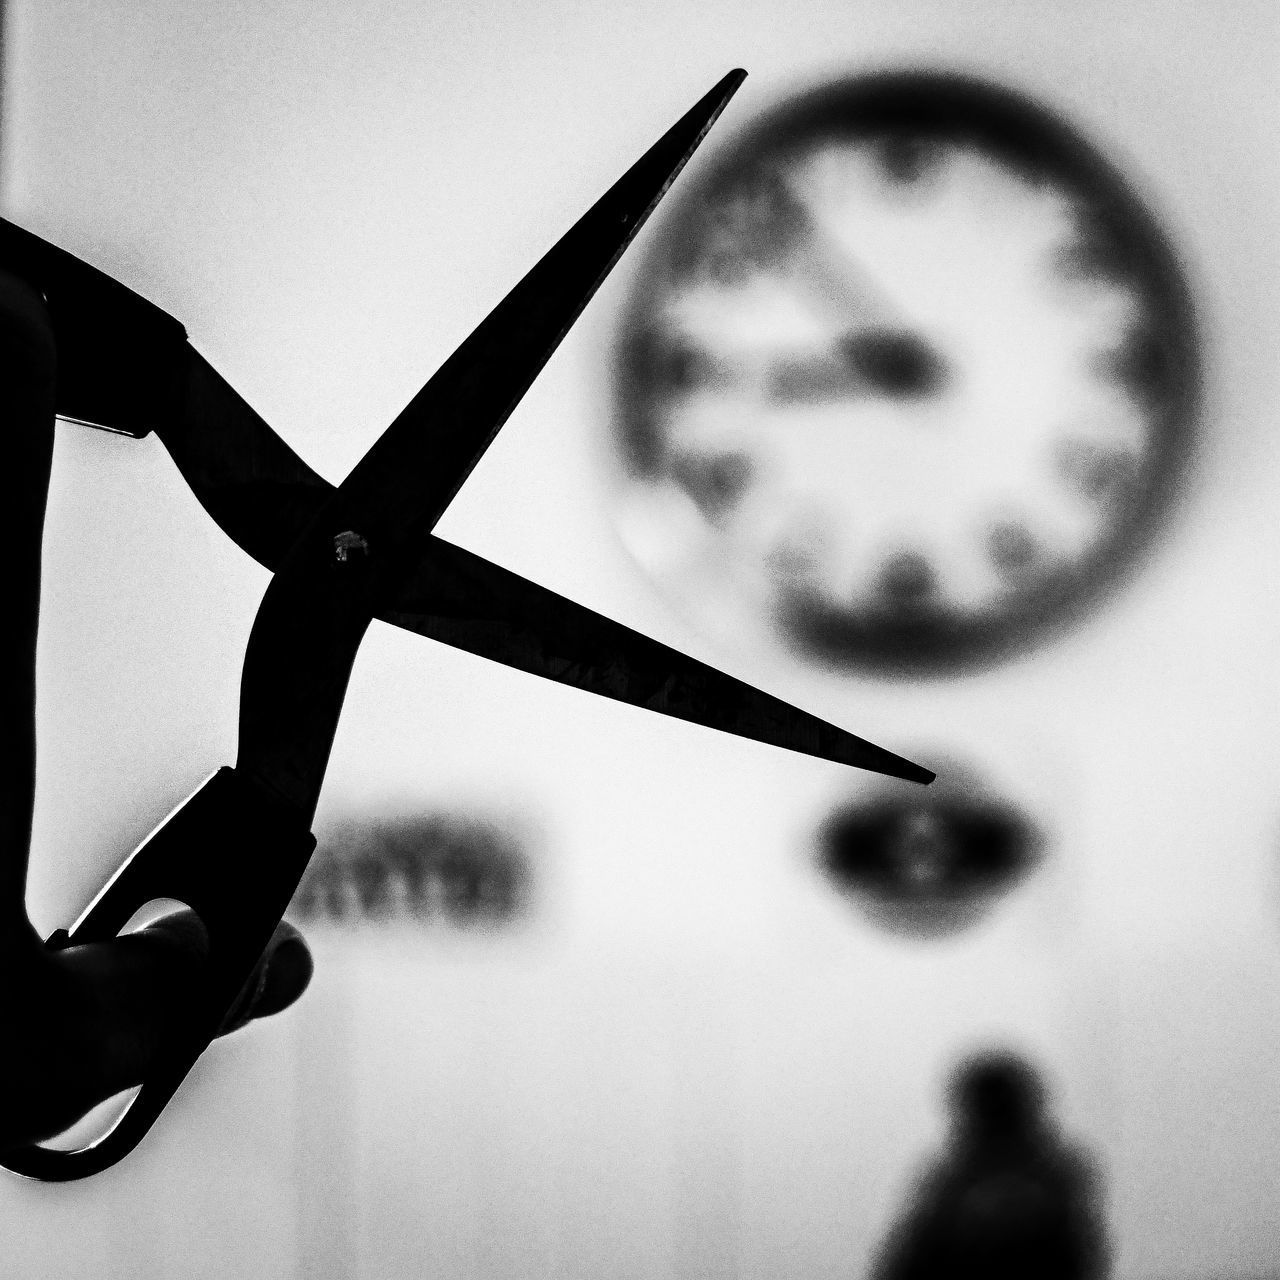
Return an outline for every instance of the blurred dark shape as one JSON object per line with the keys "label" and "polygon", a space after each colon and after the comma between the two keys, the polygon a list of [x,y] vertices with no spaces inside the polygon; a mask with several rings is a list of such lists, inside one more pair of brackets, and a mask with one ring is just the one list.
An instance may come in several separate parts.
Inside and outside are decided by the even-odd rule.
{"label": "blurred dark shape", "polygon": [[903,551],[889,558],[882,569],[878,584],[879,590],[886,606],[905,612],[930,605],[937,588],[937,575],[929,560],[919,552]]}
{"label": "blurred dark shape", "polygon": [[1130,267],[1132,255],[1112,211],[1102,202],[1087,212],[1076,216],[1077,235],[1072,243],[1056,250],[1052,256],[1055,269],[1064,277],[1080,281],[1103,283],[1121,281]]}
{"label": "blurred dark shape", "polygon": [[921,1180],[913,1202],[891,1232],[871,1273],[875,1280],[1090,1280],[1106,1275],[1109,1267],[1099,1177],[1089,1156],[1063,1139],[1048,1111],[1044,1083],[1031,1065],[1014,1053],[1001,1050],[973,1056],[959,1066],[947,1089],[953,1125],[949,1145]]}
{"label": "blurred dark shape", "polygon": [[711,355],[682,336],[663,334],[651,328],[633,336],[625,352],[634,378],[654,387],[659,394],[668,395],[686,394],[714,382],[716,371]]}
{"label": "blurred dark shape", "polygon": [[702,210],[702,235],[696,239],[697,256],[682,260],[681,264],[686,270],[700,266],[710,279],[729,288],[747,282],[753,272],[785,263],[811,228],[808,213],[789,188],[783,176],[772,165],[757,165],[741,176],[740,180],[717,193]]}
{"label": "blurred dark shape", "polygon": [[1024,522],[1016,520],[1000,520],[992,524],[987,535],[989,557],[999,572],[1011,578],[1032,570],[1042,557],[1042,549],[1039,541]]}
{"label": "blurred dark shape", "polygon": [[1113,380],[1139,398],[1158,408],[1166,403],[1171,375],[1168,362],[1172,357],[1157,335],[1148,328],[1139,327],[1130,331],[1119,346],[1097,358],[1093,363],[1095,371]]}
{"label": "blurred dark shape", "polygon": [[508,925],[526,913],[529,904],[530,866],[515,834],[496,822],[476,816],[438,813],[402,821],[346,824],[320,845],[294,899],[290,913],[303,920],[347,924],[391,923],[401,921],[448,924],[457,927]]}
{"label": "blurred dark shape", "polygon": [[1133,499],[1141,484],[1141,471],[1138,459],[1132,450],[1085,439],[1067,438],[1055,447],[1055,461],[1059,471],[1070,483],[1074,491],[1109,511],[1120,507]]}
{"label": "blurred dark shape", "polygon": [[291,913],[305,920],[322,919],[341,921],[356,913],[349,907],[344,875],[336,862],[324,853],[317,853],[313,858],[291,904]]}
{"label": "blurred dark shape", "polygon": [[960,768],[939,770],[939,780],[928,792],[891,788],[840,807],[827,819],[819,834],[819,858],[822,868],[878,925],[916,937],[941,936],[973,924],[1038,862],[1042,840],[1032,821],[1012,805],[985,793]]}
{"label": "blurred dark shape", "polygon": [[922,338],[912,332],[871,329],[850,335],[841,341],[841,349],[850,366],[856,371],[860,384],[875,391],[899,398],[923,397],[937,394],[943,387],[947,371],[942,355]]}
{"label": "blurred dark shape", "polygon": [[468,922],[504,919],[521,896],[523,867],[511,855],[511,851],[502,834],[492,827],[477,825],[455,831],[437,865],[437,873],[441,881],[446,912],[455,920]]}
{"label": "blurred dark shape", "polygon": [[942,149],[935,139],[902,130],[886,132],[875,145],[875,150],[882,173],[888,181],[899,185],[908,186],[917,183],[935,173],[942,164]]}
{"label": "blurred dark shape", "polygon": [[[943,68],[906,67],[850,76],[781,103],[716,152],[673,204],[669,222],[652,244],[618,328],[614,418],[623,465],[631,480],[684,486],[714,534],[736,517],[722,546],[726,584],[757,574],[814,509],[838,534],[807,576],[774,575],[764,601],[743,600],[796,656],[842,669],[860,668],[898,677],[937,677],[991,666],[1065,632],[1129,581],[1156,548],[1193,454],[1201,403],[1201,343],[1190,284],[1169,235],[1128,174],[1051,107],[1001,85]],[[1002,527],[1006,505],[958,473],[944,500],[960,533],[940,556],[927,512],[902,514],[891,536],[933,554],[936,589],[910,599],[859,576],[856,593],[844,586],[876,550],[864,514],[887,474],[908,490],[916,478],[890,455],[854,437],[832,454],[830,476],[806,457],[797,483],[773,482],[768,450],[837,415],[825,411],[846,400],[852,413],[874,407],[890,433],[896,420],[954,440],[966,405],[980,400],[973,357],[981,338],[984,305],[1000,306],[1007,287],[994,279],[972,293],[973,326],[952,334],[898,321],[873,284],[894,255],[837,211],[846,191],[873,191],[907,223],[949,183],[953,159],[980,159],[1035,199],[1043,216],[1068,220],[1026,264],[1019,279],[1045,303],[1070,311],[1088,297],[1127,301],[1126,331],[1081,354],[1065,394],[1049,388],[1064,417],[1040,427],[1070,437],[1072,414],[1087,411],[1099,384],[1124,404],[1123,416],[1142,423],[1143,444],[1104,461],[1073,458],[1065,472],[1050,457],[1048,480],[1091,504],[1080,530],[1067,529],[1024,481],[1016,527]],[[685,460],[709,411],[741,416],[757,501],[747,514],[713,486],[691,481]],[[798,352],[770,330],[785,314],[778,299],[797,295],[817,312],[852,307],[820,349]],[[1036,321],[1027,338],[1045,352],[1069,353],[1061,333]],[[973,475],[983,474],[983,451],[1000,449],[995,438],[972,442]],[[967,585],[991,569],[998,587],[973,593]],[[677,535],[711,567],[716,562],[687,535]],[[993,221],[990,244],[1006,233]]]}
{"label": "blurred dark shape", "polygon": [[373,917],[391,914],[394,906],[394,890],[391,867],[377,857],[366,854],[352,859],[346,865],[347,876],[354,890],[357,909],[362,917]]}
{"label": "blurred dark shape", "polygon": [[716,453],[712,454],[685,452],[673,461],[672,475],[707,518],[711,519],[729,512],[739,503],[751,480],[754,465],[748,457],[740,453]]}
{"label": "blurred dark shape", "polygon": [[778,356],[771,361],[766,376],[765,393],[771,403],[778,405],[811,405],[841,403],[857,393],[859,386],[849,361],[837,358],[827,351],[817,356]]}

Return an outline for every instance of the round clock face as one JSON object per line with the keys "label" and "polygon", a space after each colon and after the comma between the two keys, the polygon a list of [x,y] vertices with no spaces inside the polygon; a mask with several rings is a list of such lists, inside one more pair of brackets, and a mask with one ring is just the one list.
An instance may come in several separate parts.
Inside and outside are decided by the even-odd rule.
{"label": "round clock face", "polygon": [[1184,459],[1197,393],[1197,349],[1186,285],[1161,230],[1117,171],[1054,115],[1016,94],[961,76],[900,72],[848,80],[785,106],[747,132],[689,189],[642,268],[623,323],[616,377],[618,427],[629,479],[622,531],[639,558],[701,614],[757,618],[795,648],[845,663],[918,671],[992,659],[1075,613],[1126,565],[1153,527]]}

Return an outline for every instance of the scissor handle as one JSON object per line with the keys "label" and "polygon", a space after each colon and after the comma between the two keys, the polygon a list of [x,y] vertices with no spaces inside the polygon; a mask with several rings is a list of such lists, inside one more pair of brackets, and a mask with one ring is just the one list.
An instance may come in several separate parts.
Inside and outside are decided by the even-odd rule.
{"label": "scissor handle", "polygon": [[136,1147],[216,1034],[247,983],[297,887],[316,842],[294,810],[232,768],[218,769],[127,858],[68,932],[57,930],[48,943],[58,948],[113,939],[141,907],[161,897],[187,904],[200,917],[210,940],[208,985],[200,1003],[181,1023],[127,1109],[105,1134],[81,1149],[64,1151],[35,1144],[0,1152],[0,1166],[20,1175],[44,1181],[68,1181],[90,1176],[115,1164]]}
{"label": "scissor handle", "polygon": [[58,416],[140,439],[173,419],[179,401],[186,331],[178,320],[97,268],[5,219],[0,218],[0,269],[11,271],[28,281],[43,297],[56,333],[59,366],[55,408]]}

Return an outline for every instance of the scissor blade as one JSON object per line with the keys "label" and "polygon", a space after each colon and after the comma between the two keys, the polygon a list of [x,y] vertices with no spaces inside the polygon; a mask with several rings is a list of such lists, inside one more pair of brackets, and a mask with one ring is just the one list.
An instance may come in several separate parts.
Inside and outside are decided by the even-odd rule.
{"label": "scissor blade", "polygon": [[[893,775],[926,782],[932,774],[832,726],[806,738],[803,712],[789,710],[784,721],[773,701],[734,681],[729,702],[708,699],[720,674],[480,557],[433,536],[427,536],[416,564],[377,616],[397,626],[532,674],[744,736]],[[190,351],[184,421],[156,429],[196,496],[229,536],[267,568],[277,570],[295,540],[333,492],[333,486],[309,468],[197,353]],[[835,741],[836,747],[814,751],[802,743]],[[669,677],[671,688],[654,703],[653,692]]]}
{"label": "scissor blade", "polygon": [[[330,497],[291,548],[267,590],[253,626],[242,675],[237,769],[283,798],[309,822],[319,795],[356,652],[375,610],[393,599],[422,554],[422,541],[597,288],[746,75],[739,71],[727,76],[651,148],[542,259],[451,356]],[[341,540],[360,547],[359,556],[334,556]]]}
{"label": "scissor blade", "polygon": [[930,783],[934,773],[442,539],[430,537],[417,575],[402,588],[396,607],[380,614],[385,620],[503,664],[632,705],[772,745],[912,781]]}
{"label": "scissor blade", "polygon": [[310,468],[193,347],[187,346],[183,355],[181,410],[154,429],[200,504],[228,536],[257,561],[273,571],[334,491],[334,486]]}
{"label": "scissor blade", "polygon": [[739,69],[726,76],[669,130],[560,240],[457,349],[356,466],[343,486],[350,527],[365,537],[376,555],[375,539],[385,545],[403,544],[408,531],[429,532],[556,348],[747,74]]}
{"label": "scissor blade", "polygon": [[[837,745],[815,751],[805,745],[804,713],[792,709],[781,719],[773,700],[733,681],[730,701],[707,701],[718,673],[476,555],[430,535],[416,564],[378,617],[397,626],[531,674],[737,734],[895,776],[926,782],[932,774],[828,725],[815,739]],[[239,545],[272,571],[334,489],[296,456],[259,416],[193,351],[186,427],[156,430],[206,510]],[[670,690],[655,701],[652,690],[671,680]]]}

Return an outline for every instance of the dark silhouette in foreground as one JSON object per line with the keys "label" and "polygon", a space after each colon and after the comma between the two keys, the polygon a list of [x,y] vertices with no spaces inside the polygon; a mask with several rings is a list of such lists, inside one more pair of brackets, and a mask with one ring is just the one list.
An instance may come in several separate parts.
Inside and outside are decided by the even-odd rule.
{"label": "dark silhouette in foreground", "polygon": [[[208,967],[208,940],[200,922],[190,910],[173,912],[139,931],[105,942],[56,949],[45,946],[26,915],[25,893],[35,791],[35,701],[42,535],[54,439],[56,336],[44,298],[34,286],[0,266],[0,398],[6,466],[0,472],[8,552],[0,634],[0,892],[0,1152],[60,1133],[101,1100],[143,1081],[179,1024],[202,1002]],[[282,923],[222,1028],[222,1034],[293,1004],[310,980],[313,962],[298,931]]]}
{"label": "dark silhouette in foreground", "polygon": [[871,1272],[874,1280],[1063,1280],[1094,1280],[1107,1274],[1107,1253],[1097,1176],[1087,1155],[1064,1140],[1048,1112],[1043,1082],[1031,1066],[1010,1052],[989,1052],[962,1062],[948,1088],[954,1129],[949,1147],[925,1174],[910,1208],[893,1228]]}

